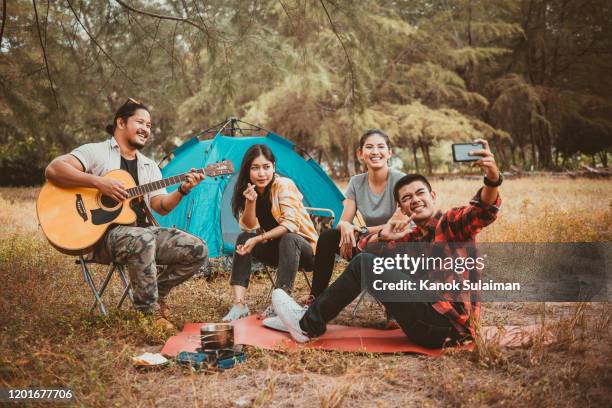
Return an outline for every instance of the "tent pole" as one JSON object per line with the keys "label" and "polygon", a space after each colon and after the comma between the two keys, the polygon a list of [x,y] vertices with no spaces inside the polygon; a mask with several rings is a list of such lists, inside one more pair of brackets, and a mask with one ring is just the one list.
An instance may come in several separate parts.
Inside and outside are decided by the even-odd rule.
{"label": "tent pole", "polygon": [[[261,131],[265,131],[271,133],[269,130],[260,126],[249,123],[235,117],[229,117],[224,121],[220,122],[206,129],[196,133],[189,138],[197,137],[198,139],[202,136],[212,132],[216,130],[215,134],[223,132],[227,128],[230,136],[236,136],[236,130],[239,130],[242,135],[244,135],[244,131],[239,124],[244,124],[249,126],[257,130]],[[230,126],[228,129],[228,124]]]}
{"label": "tent pole", "polygon": [[228,124],[231,124],[232,120],[231,116],[230,118],[228,118],[218,131],[217,134],[222,134],[223,130],[227,127]]}
{"label": "tent pole", "polygon": [[220,122],[212,126],[205,130],[199,132],[192,136],[190,137],[197,137],[199,138],[201,136],[211,132],[211,131],[220,127],[226,123],[225,121],[221,122]]}
{"label": "tent pole", "polygon": [[231,126],[229,130],[230,130],[230,136],[235,137],[235,129],[237,120],[238,119],[234,117],[230,117]]}
{"label": "tent pole", "polygon": [[260,126],[249,123],[244,121],[240,119],[236,119],[236,121],[244,124],[250,126],[259,130],[263,130],[269,133],[273,133],[267,129]]}

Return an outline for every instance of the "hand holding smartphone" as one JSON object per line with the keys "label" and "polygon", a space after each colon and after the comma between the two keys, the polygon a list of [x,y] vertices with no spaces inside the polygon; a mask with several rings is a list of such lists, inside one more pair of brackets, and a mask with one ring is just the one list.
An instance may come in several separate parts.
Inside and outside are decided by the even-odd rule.
{"label": "hand holding smartphone", "polygon": [[458,162],[471,162],[476,161],[482,158],[481,156],[474,156],[469,154],[470,152],[480,150],[484,150],[485,148],[484,144],[479,142],[475,142],[473,143],[460,143],[452,144],[453,161]]}

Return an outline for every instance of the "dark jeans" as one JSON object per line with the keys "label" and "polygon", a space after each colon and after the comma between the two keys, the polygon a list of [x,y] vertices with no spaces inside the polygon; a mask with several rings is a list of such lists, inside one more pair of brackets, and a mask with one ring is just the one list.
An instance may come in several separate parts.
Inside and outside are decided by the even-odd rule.
{"label": "dark jeans", "polygon": [[[311,295],[316,298],[328,287],[332,275],[335,262],[335,257],[339,252],[339,246],[341,235],[339,230],[335,229],[327,229],[322,231],[317,242],[316,254],[315,255],[312,286]],[[357,255],[357,250],[353,248],[353,256]]]}
{"label": "dark jeans", "polygon": [[[234,257],[230,283],[233,285],[238,285],[248,287],[252,264],[253,255],[258,260],[266,265],[278,267],[276,286],[290,292],[293,285],[298,269],[312,270],[314,260],[313,257],[312,248],[305,238],[295,233],[288,233],[279,238],[256,245],[250,254],[240,255],[235,252]],[[243,232],[237,237],[236,245],[244,244],[248,239],[257,235],[256,233]]]}
{"label": "dark jeans", "polygon": [[[362,266],[366,268],[371,273],[374,255],[367,253],[361,253],[353,258],[341,276],[312,303],[303,317],[300,321],[300,327],[311,337],[318,337],[326,331],[326,323],[334,318],[361,293]],[[449,337],[452,344],[461,338],[448,319],[434,310],[431,303],[391,302],[382,302],[386,310],[397,322],[406,335],[415,343],[424,347],[433,348],[438,348],[444,345]]]}

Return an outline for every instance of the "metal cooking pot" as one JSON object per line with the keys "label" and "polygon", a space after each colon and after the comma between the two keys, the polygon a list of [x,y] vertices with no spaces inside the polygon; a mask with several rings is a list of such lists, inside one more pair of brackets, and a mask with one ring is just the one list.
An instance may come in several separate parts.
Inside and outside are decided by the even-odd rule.
{"label": "metal cooking pot", "polygon": [[234,344],[233,325],[226,323],[209,323],[201,326],[200,331],[201,345],[203,351],[210,350],[216,350],[228,348],[232,348]]}

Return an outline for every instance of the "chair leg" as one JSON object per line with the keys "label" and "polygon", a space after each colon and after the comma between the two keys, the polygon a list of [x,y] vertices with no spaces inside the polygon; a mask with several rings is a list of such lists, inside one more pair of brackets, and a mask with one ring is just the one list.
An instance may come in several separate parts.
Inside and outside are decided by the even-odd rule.
{"label": "chair leg", "polygon": [[271,268],[267,266],[264,266],[264,268],[266,275],[270,281],[271,282],[271,286],[268,295],[268,299],[270,299],[272,295],[273,290],[276,288],[276,283],[273,277],[272,276]]}
{"label": "chair leg", "polygon": [[[271,283],[272,284],[268,294],[268,298],[271,298],[272,291],[277,287],[276,283],[273,277],[269,267],[266,266],[265,269],[266,274]],[[312,286],[309,278],[306,271],[302,269],[303,270],[300,270],[303,276],[310,291],[312,292]]]}
{"label": "chair leg", "polygon": [[[99,293],[99,294],[100,299],[103,295],[111,279],[116,267],[113,263],[109,267],[107,274],[100,288]],[[95,308],[97,303],[97,299],[90,309],[90,314]]]}
{"label": "chair leg", "polygon": [[84,279],[89,286],[94,296],[95,300],[94,304],[90,310],[91,313],[97,304],[99,306],[100,312],[104,317],[108,314],[99,294],[94,282],[92,278],[84,258],[80,255],[79,260],[84,278]]}
{"label": "chair leg", "polygon": [[312,286],[307,274],[305,270],[301,270],[302,273],[308,287],[311,293],[312,293]]}
{"label": "chair leg", "polygon": [[[121,298],[118,303],[117,308],[119,309],[121,308],[124,301],[125,301],[126,297],[131,294],[131,290],[129,286],[124,289],[124,290]],[[131,299],[131,296],[130,297]],[[133,302],[132,303],[133,305]]]}
{"label": "chair leg", "polygon": [[117,307],[121,308],[122,305],[127,296],[128,297],[133,306],[134,302],[133,295],[130,282],[127,279],[125,275],[125,271],[123,265],[118,265],[118,271],[120,278],[123,283],[125,288]]}
{"label": "chair leg", "polygon": [[353,320],[356,316],[357,311],[360,305],[364,300],[367,293],[367,291],[363,290],[359,296],[357,300],[357,302],[353,309],[352,314],[352,315]]}
{"label": "chair leg", "polygon": [[[354,319],[361,303],[365,304],[365,298],[368,294],[367,290],[363,290],[360,294],[357,300],[357,302],[353,309],[352,314],[352,318]],[[386,316],[386,322],[388,323],[390,319],[388,314],[382,302],[381,302],[377,299],[374,296],[373,298],[379,306],[385,310]]]}

